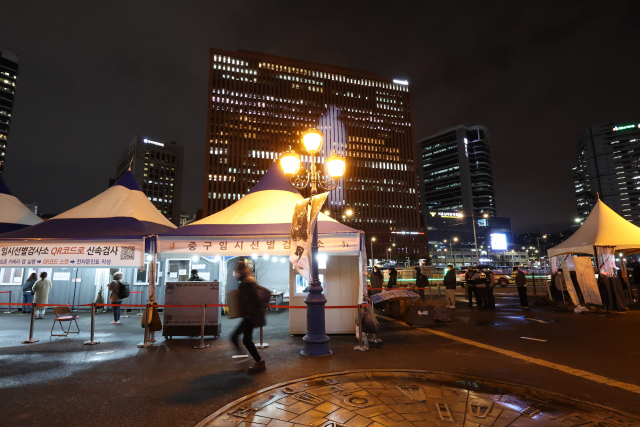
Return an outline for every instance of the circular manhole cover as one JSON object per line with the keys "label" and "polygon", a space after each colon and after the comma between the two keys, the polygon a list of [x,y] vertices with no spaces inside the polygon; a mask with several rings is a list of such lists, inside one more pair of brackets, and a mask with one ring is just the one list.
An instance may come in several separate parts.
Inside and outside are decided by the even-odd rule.
{"label": "circular manhole cover", "polygon": [[[629,426],[639,421],[633,415],[522,385],[450,374],[411,370],[368,370],[323,374],[278,384],[237,400],[216,412],[201,422],[198,427],[236,427],[242,423],[249,424],[248,416],[259,419],[261,423],[313,426],[336,424],[351,426],[364,426],[373,423],[389,426],[399,424],[408,427],[422,427],[434,425],[467,425],[495,426],[514,425],[529,426],[540,425],[573,426]],[[304,394],[295,391],[304,389]]]}

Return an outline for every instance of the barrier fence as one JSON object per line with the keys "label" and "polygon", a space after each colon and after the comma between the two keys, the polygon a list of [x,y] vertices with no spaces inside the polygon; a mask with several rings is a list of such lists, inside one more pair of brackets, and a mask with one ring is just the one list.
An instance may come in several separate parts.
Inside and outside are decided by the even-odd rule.
{"label": "barrier fence", "polygon": [[[146,348],[152,346],[155,341],[154,336],[154,332],[149,330],[149,309],[170,307],[175,308],[202,308],[200,345],[193,347],[197,349],[207,348],[209,345],[204,343],[205,307],[228,307],[227,304],[178,305],[164,304],[100,304],[96,303],[75,305],[69,304],[47,304],[25,303],[15,303],[12,305],[21,306],[32,306],[29,339],[21,343],[28,344],[39,342],[33,339],[34,325],[36,307],[91,307],[91,324],[90,341],[85,341],[84,345],[95,345],[101,343],[94,340],[95,318],[95,312],[97,307],[135,307],[146,308],[144,319],[144,341],[137,346],[140,348]],[[359,314],[367,304],[358,304],[360,305],[340,306],[326,306],[327,309],[358,309]],[[269,305],[270,308],[306,309],[308,306]],[[269,344],[263,343],[263,332],[261,327],[259,348],[267,348]],[[11,306],[11,302],[7,303],[0,303],[0,305],[7,305]],[[359,330],[360,338],[359,338],[362,343],[362,332]],[[75,314],[71,315],[75,320]]]}

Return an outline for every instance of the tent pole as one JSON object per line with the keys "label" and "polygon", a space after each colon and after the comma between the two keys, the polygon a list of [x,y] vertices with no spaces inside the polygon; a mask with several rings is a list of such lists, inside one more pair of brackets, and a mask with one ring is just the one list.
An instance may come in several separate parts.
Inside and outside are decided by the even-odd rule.
{"label": "tent pole", "polygon": [[149,236],[150,242],[150,250],[152,258],[150,263],[149,272],[149,296],[148,300],[153,303],[156,299],[155,294],[156,266],[157,252],[155,236]]}

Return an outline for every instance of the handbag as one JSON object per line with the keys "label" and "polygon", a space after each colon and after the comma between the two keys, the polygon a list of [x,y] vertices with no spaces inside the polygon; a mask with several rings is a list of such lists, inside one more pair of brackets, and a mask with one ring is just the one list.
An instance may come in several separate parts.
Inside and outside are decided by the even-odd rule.
{"label": "handbag", "polygon": [[143,315],[141,321],[141,325],[143,329],[145,326],[145,318],[149,323],[149,331],[153,332],[162,330],[162,323],[155,305],[150,306],[150,313],[147,313],[147,309],[144,310]]}

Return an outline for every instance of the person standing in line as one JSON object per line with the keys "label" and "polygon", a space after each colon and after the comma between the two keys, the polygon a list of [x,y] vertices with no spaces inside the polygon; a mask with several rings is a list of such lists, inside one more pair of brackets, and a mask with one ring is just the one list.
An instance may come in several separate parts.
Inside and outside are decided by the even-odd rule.
{"label": "person standing in line", "polygon": [[486,302],[486,275],[484,271],[482,266],[477,266],[474,274],[471,280],[475,283],[476,301],[477,307],[481,310],[488,310]]}
{"label": "person standing in line", "polygon": [[113,309],[114,319],[110,324],[120,324],[121,309],[120,305],[123,299],[119,295],[120,290],[121,282],[120,282],[123,276],[122,272],[117,272],[113,274],[113,279],[108,286],[108,290],[110,291],[109,299],[110,303],[114,305]]}
{"label": "person standing in line", "polygon": [[473,303],[473,299],[474,293],[476,298],[476,305],[479,305],[475,284],[472,279],[474,275],[474,271],[472,267],[468,265],[467,271],[465,274],[465,284],[467,289],[468,307],[472,307]]}
{"label": "person standing in line", "polygon": [[[23,297],[22,304],[32,304],[33,300],[33,287],[37,280],[37,276],[34,271],[23,285]],[[31,305],[28,306],[22,306],[21,310],[24,313],[31,313]]]}
{"label": "person standing in line", "polygon": [[447,299],[447,308],[455,308],[456,300],[455,301],[456,280],[456,276],[455,271],[452,265],[447,266],[448,269],[445,275],[443,281],[444,286],[445,284]]}
{"label": "person standing in line", "polygon": [[397,271],[395,268],[391,267],[389,270],[389,279],[387,285],[388,288],[391,289],[395,288],[397,285]]}
{"label": "person standing in line", "polygon": [[513,271],[515,272],[515,283],[516,283],[520,300],[520,308],[529,308],[528,304],[527,287],[526,277],[524,273],[517,267],[513,267]]}
{"label": "person standing in line", "polygon": [[495,304],[494,289],[496,282],[495,273],[491,269],[487,268],[487,286],[485,290],[486,294],[486,300],[488,305],[488,309],[495,312]]}
{"label": "person standing in line", "polygon": [[423,302],[426,301],[425,292],[425,288],[428,282],[428,280],[426,276],[422,274],[421,269],[421,267],[415,267],[416,275],[416,279],[415,286],[417,289],[421,299]]}
{"label": "person standing in line", "polygon": [[243,261],[240,261],[236,268],[235,274],[239,281],[239,298],[241,315],[243,319],[232,335],[231,341],[238,352],[240,352],[240,348],[238,342],[239,335],[243,333],[243,344],[253,358],[255,362],[253,366],[249,368],[249,372],[260,372],[266,369],[265,361],[263,360],[258,352],[252,339],[252,333],[254,328],[266,325],[265,316],[265,309],[263,309],[261,303],[257,290],[258,285],[250,270]]}
{"label": "person standing in line", "polygon": [[380,292],[384,282],[383,281],[383,275],[379,267],[378,266],[374,266],[370,276],[370,287],[377,292]]}
{"label": "person standing in line", "polygon": [[[47,272],[42,272],[40,275],[40,279],[33,285],[34,301],[37,304],[48,304],[48,300],[49,292],[52,286],[51,281],[47,279]],[[35,319],[43,319],[46,309],[44,306],[40,309],[36,309]]]}

